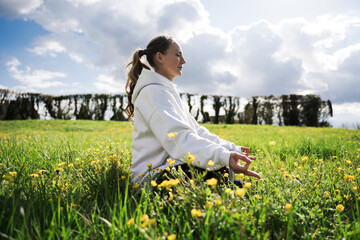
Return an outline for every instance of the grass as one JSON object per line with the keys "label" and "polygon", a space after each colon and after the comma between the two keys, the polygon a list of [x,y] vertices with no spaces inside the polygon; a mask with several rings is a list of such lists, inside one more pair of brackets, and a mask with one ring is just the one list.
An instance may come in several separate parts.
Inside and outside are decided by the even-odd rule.
{"label": "grass", "polygon": [[211,187],[198,176],[191,181],[180,172],[174,173],[179,182],[173,181],[173,186],[161,187],[148,185],[140,186],[130,184],[131,144],[131,126],[126,122],[94,121],[4,121],[0,123],[0,238],[11,239],[236,239],[360,239],[360,204],[359,184],[360,132],[356,130],[319,128],[236,125],[204,125],[212,132],[239,145],[248,146],[257,158],[250,168],[262,174],[261,180],[236,175],[240,179],[251,184],[243,196],[240,191],[220,182]]}

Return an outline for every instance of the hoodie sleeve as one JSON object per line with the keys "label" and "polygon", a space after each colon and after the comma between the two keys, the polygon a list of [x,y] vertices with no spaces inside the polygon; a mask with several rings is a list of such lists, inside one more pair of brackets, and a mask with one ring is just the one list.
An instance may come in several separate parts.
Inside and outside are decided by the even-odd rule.
{"label": "hoodie sleeve", "polygon": [[[199,135],[196,130],[186,121],[187,117],[183,110],[178,104],[169,90],[156,86],[150,86],[143,89],[140,98],[145,97],[137,100],[142,102],[138,104],[139,110],[146,121],[157,140],[158,140],[165,150],[172,158],[180,160],[185,160],[185,156],[189,153],[196,156],[195,160],[191,163],[194,165],[206,169],[215,170],[228,165],[229,159],[231,152],[230,150],[223,146]],[[176,137],[170,138],[167,134],[173,132],[177,133]],[[215,164],[209,167],[207,164],[209,160],[213,160]]]}

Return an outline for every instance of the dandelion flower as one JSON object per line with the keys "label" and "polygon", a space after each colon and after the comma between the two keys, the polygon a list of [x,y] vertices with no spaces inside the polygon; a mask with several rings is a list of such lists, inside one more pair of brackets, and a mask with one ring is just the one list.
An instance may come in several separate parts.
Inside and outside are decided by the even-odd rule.
{"label": "dandelion flower", "polygon": [[225,191],[227,194],[230,194],[232,190],[230,188],[226,188]]}
{"label": "dandelion flower", "polygon": [[177,136],[177,132],[171,132],[166,135],[170,138],[173,138]]}
{"label": "dandelion flower", "polygon": [[269,144],[271,146],[275,146],[276,145],[276,141],[270,141]]}
{"label": "dandelion flower", "polygon": [[209,160],[207,165],[209,166],[213,166],[215,163],[211,160]]}
{"label": "dandelion flower", "polygon": [[304,163],[305,162],[309,159],[308,158],[307,156],[304,156],[301,161]]}
{"label": "dandelion flower", "polygon": [[172,234],[168,236],[167,239],[168,240],[176,240],[176,234]]}
{"label": "dandelion flower", "polygon": [[242,173],[240,173],[239,176],[240,179],[242,179],[246,176]]}
{"label": "dandelion flower", "polygon": [[229,175],[230,174],[226,173],[225,172],[224,177],[228,177]]}
{"label": "dandelion flower", "polygon": [[336,195],[340,193],[340,190],[335,190],[335,193]]}
{"label": "dandelion flower", "polygon": [[219,199],[215,201],[215,205],[218,206],[222,204],[222,201]]}
{"label": "dandelion flower", "polygon": [[75,164],[71,163],[69,164],[68,165],[69,169],[70,168],[74,166],[74,165]]}
{"label": "dandelion flower", "polygon": [[189,152],[188,151],[188,156],[189,162],[187,163],[190,163],[194,161],[196,157],[196,155],[189,154],[191,153]]}
{"label": "dandelion flower", "polygon": [[146,167],[151,168],[152,166],[152,164],[150,163],[146,165],[148,166]]}
{"label": "dandelion flower", "polygon": [[156,181],[152,180],[151,183],[152,186],[154,187],[158,186],[157,185]]}
{"label": "dandelion flower", "polygon": [[291,206],[293,205],[289,203],[285,205],[285,209],[288,213],[293,207]]}
{"label": "dandelion flower", "polygon": [[215,186],[217,184],[218,180],[214,178],[209,179],[207,181],[207,185],[211,186]]}
{"label": "dandelion flower", "polygon": [[336,206],[336,210],[340,212],[342,212],[344,210],[344,206],[341,204],[340,204]]}
{"label": "dandelion flower", "polygon": [[9,172],[9,174],[12,176],[14,176],[18,173],[14,171],[13,172]]}
{"label": "dandelion flower", "polygon": [[30,174],[31,177],[35,178],[39,177],[39,174]]}
{"label": "dandelion flower", "polygon": [[208,202],[206,202],[205,205],[206,208],[208,209],[212,207],[214,205],[212,203]]}
{"label": "dandelion flower", "polygon": [[358,188],[355,186],[352,188],[354,191],[357,191]]}
{"label": "dandelion flower", "polygon": [[325,192],[324,195],[325,198],[329,198],[329,193],[327,192]]}
{"label": "dandelion flower", "polygon": [[191,215],[194,217],[201,217],[202,213],[201,210],[193,209],[191,211]]}
{"label": "dandelion flower", "polygon": [[64,162],[62,162],[58,164],[58,167],[62,167],[67,163]]}
{"label": "dandelion flower", "polygon": [[168,200],[171,201],[172,201],[174,197],[172,193],[170,191]]}
{"label": "dandelion flower", "polygon": [[360,168],[357,168],[357,171],[360,172]]}
{"label": "dandelion flower", "polygon": [[245,189],[241,188],[239,188],[235,191],[235,195],[240,197],[244,197],[246,192]]}
{"label": "dandelion flower", "polygon": [[349,200],[349,196],[348,195],[344,195],[344,199]]}
{"label": "dandelion flower", "polygon": [[244,187],[247,188],[251,188],[251,183],[247,182],[248,183],[245,183]]}

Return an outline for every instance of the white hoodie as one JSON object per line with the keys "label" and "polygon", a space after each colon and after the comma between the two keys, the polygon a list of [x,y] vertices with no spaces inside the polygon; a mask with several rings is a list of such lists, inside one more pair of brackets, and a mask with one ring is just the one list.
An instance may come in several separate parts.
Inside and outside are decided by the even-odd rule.
{"label": "white hoodie", "polygon": [[[134,126],[132,136],[133,140],[131,145],[132,149],[132,180],[139,183],[143,181],[149,173],[148,163],[152,164],[152,169],[163,169],[168,166],[167,159],[170,158],[176,161],[175,165],[182,163],[188,153],[196,155],[195,161],[192,162],[193,165],[204,169],[216,170],[228,165],[231,150],[241,154],[241,147],[220,138],[216,135],[212,134],[205,128],[199,125],[183,104],[177,91],[174,84],[170,80],[155,72],[143,69],[134,90],[132,97],[132,102],[134,105]],[[176,132],[177,136],[171,138],[166,135],[171,132]],[[212,159],[215,164],[209,167],[207,163]]]}

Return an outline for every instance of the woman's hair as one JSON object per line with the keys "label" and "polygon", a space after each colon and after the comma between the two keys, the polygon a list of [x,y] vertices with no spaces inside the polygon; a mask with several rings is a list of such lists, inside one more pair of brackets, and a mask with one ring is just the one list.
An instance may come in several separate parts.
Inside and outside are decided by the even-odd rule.
{"label": "woman's hair", "polygon": [[[126,67],[128,76],[125,88],[128,98],[128,104],[125,111],[129,118],[130,121],[134,114],[134,106],[131,101],[133,92],[136,84],[141,73],[143,68],[150,69],[147,65],[141,62],[141,56],[146,55],[147,60],[151,66],[155,69],[156,67],[155,60],[155,56],[157,52],[165,54],[172,42],[174,42],[173,38],[168,36],[158,36],[151,40],[147,45],[146,49],[142,50],[136,50],[133,54],[132,61],[128,63]],[[129,71],[130,65],[131,67]]]}

